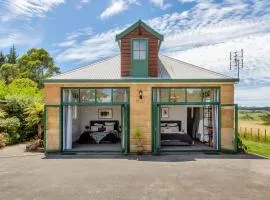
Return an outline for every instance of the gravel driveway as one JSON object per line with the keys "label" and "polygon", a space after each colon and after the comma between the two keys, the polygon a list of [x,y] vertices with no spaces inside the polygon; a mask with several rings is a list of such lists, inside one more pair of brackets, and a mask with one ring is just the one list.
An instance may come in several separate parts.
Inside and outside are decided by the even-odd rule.
{"label": "gravel driveway", "polygon": [[177,155],[147,156],[138,157],[134,155],[126,156],[97,156],[83,155],[65,156],[55,155],[47,157],[39,153],[23,153],[24,145],[18,145],[0,150],[0,200],[41,200],[45,199],[52,200],[67,200],[96,199],[100,200],[105,199],[121,199],[125,200],[130,199],[152,199],[156,200],[160,199],[207,200],[214,199],[235,200],[239,199],[248,200],[270,200],[270,160],[251,155],[214,155],[186,153]]}

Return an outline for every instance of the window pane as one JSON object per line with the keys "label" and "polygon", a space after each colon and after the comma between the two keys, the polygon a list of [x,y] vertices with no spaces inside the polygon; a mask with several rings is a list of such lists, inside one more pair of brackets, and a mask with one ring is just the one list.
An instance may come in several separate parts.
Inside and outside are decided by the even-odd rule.
{"label": "window pane", "polygon": [[139,41],[133,41],[133,50],[139,50],[140,49],[140,45]]}
{"label": "window pane", "polygon": [[201,102],[202,98],[202,90],[200,89],[187,89],[187,101],[190,102]]}
{"label": "window pane", "polygon": [[63,100],[65,102],[79,102],[79,89],[64,89]]}
{"label": "window pane", "polygon": [[162,89],[160,89],[160,102],[169,102],[169,92],[170,94],[169,89],[165,88],[164,88]]}
{"label": "window pane", "polygon": [[141,40],[140,43],[140,49],[141,51],[145,51],[146,49],[146,41],[145,40]]}
{"label": "window pane", "polygon": [[133,59],[140,59],[139,51],[133,51]]}
{"label": "window pane", "polygon": [[171,88],[170,97],[170,101],[173,102],[185,102],[185,89],[177,89],[173,88],[172,90]]}
{"label": "window pane", "polygon": [[203,101],[206,102],[212,102],[214,101],[214,97],[215,93],[214,90],[216,89],[212,88],[206,88],[201,90],[203,90],[202,94],[203,96]]}
{"label": "window pane", "polygon": [[95,102],[95,90],[93,89],[80,89],[80,101],[83,102]]}
{"label": "window pane", "polygon": [[127,102],[127,94],[126,89],[113,89],[113,102]]}
{"label": "window pane", "polygon": [[140,60],[145,60],[146,58],[146,51],[140,51]]}
{"label": "window pane", "polygon": [[96,92],[96,96],[97,94],[96,99],[97,97],[97,102],[111,102],[112,97],[111,94],[111,89],[97,89]]}

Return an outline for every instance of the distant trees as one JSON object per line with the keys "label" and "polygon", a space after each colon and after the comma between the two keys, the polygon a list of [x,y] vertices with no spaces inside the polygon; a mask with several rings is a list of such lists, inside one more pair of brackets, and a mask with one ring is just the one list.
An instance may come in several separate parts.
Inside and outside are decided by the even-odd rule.
{"label": "distant trees", "polygon": [[4,80],[7,85],[17,78],[28,78],[38,83],[43,79],[54,75],[60,73],[60,69],[54,63],[53,59],[45,49],[41,48],[39,49],[33,48],[27,51],[27,53],[19,58],[14,45],[10,49],[9,53],[6,55],[3,54],[3,52],[0,52],[0,79]]}
{"label": "distant trees", "polygon": [[60,73],[60,69],[56,66],[55,65],[53,59],[45,49],[37,49],[33,48],[35,49],[31,49],[24,55],[19,59],[18,64],[21,74],[21,76],[25,78],[29,78],[37,82],[42,79],[52,76],[58,73]]}
{"label": "distant trees", "polygon": [[17,62],[18,54],[17,56],[16,50],[14,44],[10,49],[9,54],[6,55],[7,61],[7,63],[14,64],[18,63]]}

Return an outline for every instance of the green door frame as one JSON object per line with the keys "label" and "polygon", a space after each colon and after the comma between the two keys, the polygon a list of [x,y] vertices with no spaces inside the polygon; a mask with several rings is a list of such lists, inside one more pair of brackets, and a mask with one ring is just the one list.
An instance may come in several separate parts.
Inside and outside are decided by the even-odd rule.
{"label": "green door frame", "polygon": [[[60,127],[59,128],[60,132],[59,137],[59,151],[47,151],[48,153],[50,152],[75,153],[83,152],[88,153],[124,153],[126,154],[130,152],[130,141],[129,143],[130,135],[130,89],[125,87],[110,87],[112,88],[104,87],[62,87],[61,90],[61,104],[59,105],[45,105],[44,120],[44,145],[46,148],[46,127],[47,107],[58,107],[59,109],[59,123]],[[126,134],[125,145],[125,149],[123,150],[121,144],[121,151],[80,151],[68,150],[64,150],[63,140],[64,136],[63,129],[63,110],[64,106],[76,106],[74,105],[79,106],[124,106],[125,114],[126,125],[126,129],[125,134]],[[105,103],[97,102],[64,102],[63,99],[63,93],[64,89],[127,89],[127,93],[128,101],[119,103],[117,102],[103,102]]]}
{"label": "green door frame", "polygon": [[[233,153],[237,153],[238,151],[238,104],[220,104],[219,113],[219,130],[220,128],[219,132],[221,133],[219,139],[219,147],[220,151],[224,152]],[[222,133],[221,129],[222,123],[222,118],[221,111],[222,107],[233,107],[234,109],[234,146],[233,150],[229,149],[222,148],[222,142],[221,137]]]}
{"label": "green door frame", "polygon": [[[156,98],[157,98],[154,93],[154,89],[158,89],[161,87],[155,88],[157,87],[152,87],[152,151],[154,154],[158,154],[160,152],[216,152],[220,151],[220,140],[221,136],[220,127],[220,119],[218,119],[218,127],[219,127],[217,136],[218,138],[218,144],[217,149],[207,150],[192,150],[194,149],[188,150],[175,149],[171,150],[161,150],[157,143],[159,142],[157,135],[160,131],[159,130],[160,117],[156,120],[158,115],[160,115],[160,106],[165,105],[173,105],[194,106],[198,105],[203,106],[217,106],[219,115],[218,118],[220,118],[220,105],[219,100],[220,102],[220,87],[210,87],[204,86],[206,87],[174,87],[172,88],[177,88],[184,89],[182,88],[189,89],[198,89],[196,88],[202,89],[209,88],[213,88],[217,89],[217,95],[218,101],[216,102],[203,102],[201,98],[201,102],[187,102],[187,96],[186,94],[185,96],[185,102],[156,102]],[[169,89],[173,87],[162,87],[160,88],[165,88]]]}

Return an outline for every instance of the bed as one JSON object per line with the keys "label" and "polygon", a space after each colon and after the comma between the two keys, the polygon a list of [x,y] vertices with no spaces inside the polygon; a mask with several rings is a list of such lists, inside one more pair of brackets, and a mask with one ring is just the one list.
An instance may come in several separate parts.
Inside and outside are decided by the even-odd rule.
{"label": "bed", "polygon": [[78,143],[83,144],[92,144],[111,143],[115,143],[119,141],[120,141],[120,132],[119,121],[115,120],[95,120],[89,122],[90,126],[89,125],[89,130],[84,131],[81,135],[79,141],[78,139]]}
{"label": "bed", "polygon": [[[120,140],[119,132],[119,121],[115,120],[96,120],[94,121],[90,121],[90,135],[96,143],[100,144],[101,143],[115,143]],[[96,130],[92,128],[96,126],[98,126],[98,129]]]}
{"label": "bed", "polygon": [[164,146],[177,146],[181,145],[183,146],[188,145],[193,145],[194,143],[192,139],[186,132],[182,131],[182,122],[177,120],[171,120],[169,121],[161,121],[160,124],[161,141],[161,145]]}

